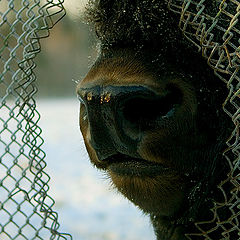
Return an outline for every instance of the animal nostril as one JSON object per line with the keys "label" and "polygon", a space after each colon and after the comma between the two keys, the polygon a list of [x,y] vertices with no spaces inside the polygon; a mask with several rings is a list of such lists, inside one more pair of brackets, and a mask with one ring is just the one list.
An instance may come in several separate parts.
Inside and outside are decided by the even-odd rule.
{"label": "animal nostril", "polygon": [[160,118],[169,117],[173,115],[175,107],[181,104],[182,100],[182,94],[180,90],[176,87],[171,85],[172,86],[168,86],[165,96],[160,96],[153,93],[151,96],[147,95],[146,96],[142,95],[133,96],[124,102],[122,108],[122,112],[124,119],[134,124],[144,123],[156,120]]}

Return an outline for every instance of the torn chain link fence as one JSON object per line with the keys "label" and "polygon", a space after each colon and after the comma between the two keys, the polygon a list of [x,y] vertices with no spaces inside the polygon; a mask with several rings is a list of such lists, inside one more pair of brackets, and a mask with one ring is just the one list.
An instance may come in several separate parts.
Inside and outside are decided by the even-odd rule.
{"label": "torn chain link fence", "polygon": [[34,96],[37,91],[35,84],[36,78],[34,71],[36,66],[34,59],[41,50],[39,39],[49,37],[49,30],[65,15],[65,11],[63,7],[63,0],[36,0],[32,1],[24,0],[0,0],[0,239],[8,240],[13,239],[24,239],[28,240],[33,239],[72,239],[71,235],[58,232],[59,226],[57,213],[53,209],[54,201],[48,194],[49,187],[48,185],[50,178],[44,170],[46,166],[45,160],[45,152],[41,149],[43,142],[41,135],[42,130],[38,125],[40,115],[37,110]]}
{"label": "torn chain link fence", "polygon": [[227,98],[223,104],[223,109],[229,116],[234,124],[235,128],[227,141],[226,149],[223,154],[231,171],[226,175],[224,180],[218,186],[222,193],[224,202],[214,202],[211,211],[208,215],[212,215],[211,220],[195,223],[199,233],[189,234],[187,235],[189,239],[204,239],[215,240],[217,235],[221,239],[233,240],[240,239],[239,217],[240,213],[240,197],[239,193],[240,181],[240,148],[239,133],[240,111],[240,74],[239,70],[240,66],[240,27],[239,23],[240,17],[240,0],[218,0],[214,1],[200,0],[166,0],[171,11],[178,13],[180,17],[179,26],[186,38],[196,46],[203,57],[207,59],[209,66],[214,69],[215,74],[225,83],[229,93]]}

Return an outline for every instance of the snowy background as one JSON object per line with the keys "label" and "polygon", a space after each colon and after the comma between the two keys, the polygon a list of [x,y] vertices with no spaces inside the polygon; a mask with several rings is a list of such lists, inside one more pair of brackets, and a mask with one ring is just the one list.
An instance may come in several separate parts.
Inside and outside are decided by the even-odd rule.
{"label": "snowy background", "polygon": [[109,180],[105,178],[104,174],[100,172],[91,165],[88,158],[79,129],[78,124],[79,104],[77,99],[48,99],[38,101],[38,110],[42,116],[39,124],[43,131],[42,137],[45,141],[43,148],[47,155],[46,160],[48,165],[46,171],[51,177],[49,195],[56,200],[55,209],[59,213],[60,231],[72,234],[74,240],[146,240],[155,239],[151,225],[148,217],[143,215],[134,205],[110,188]]}

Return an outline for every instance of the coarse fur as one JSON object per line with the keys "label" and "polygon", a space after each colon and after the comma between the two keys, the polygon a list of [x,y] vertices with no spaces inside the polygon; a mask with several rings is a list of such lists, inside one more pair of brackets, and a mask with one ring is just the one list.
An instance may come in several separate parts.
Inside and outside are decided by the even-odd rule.
{"label": "coarse fur", "polygon": [[[221,181],[221,177],[227,173],[228,169],[222,158],[222,154],[226,140],[230,133],[231,124],[221,107],[223,101],[227,94],[225,86],[215,75],[193,46],[185,39],[178,27],[178,16],[168,10],[166,1],[157,0],[98,0],[89,2],[86,14],[87,21],[93,24],[97,37],[100,42],[100,54],[87,75],[78,85],[77,92],[82,102],[80,114],[80,126],[91,161],[95,166],[107,172],[116,188],[145,213],[150,215],[158,240],[185,240],[185,234],[195,232],[194,222],[209,219],[210,211],[214,199],[220,201],[216,186]],[[174,110],[173,117],[160,116],[157,104],[155,107],[157,114],[153,112],[148,102],[154,104],[156,100],[162,104],[162,100],[173,102]],[[143,104],[142,112],[147,114],[148,118],[139,112],[137,105],[138,101]],[[208,6],[212,12],[216,11],[213,1]],[[138,89],[144,89],[144,97],[139,95]],[[150,91],[152,96],[146,96]],[[172,96],[173,101],[166,96]]]}

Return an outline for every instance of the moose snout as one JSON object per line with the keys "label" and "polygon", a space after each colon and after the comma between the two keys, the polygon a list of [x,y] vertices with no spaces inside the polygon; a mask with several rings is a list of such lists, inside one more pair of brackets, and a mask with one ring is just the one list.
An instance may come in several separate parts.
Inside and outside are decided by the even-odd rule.
{"label": "moose snout", "polygon": [[85,121],[88,121],[90,133],[90,138],[89,142],[96,152],[99,159],[106,159],[110,155],[114,153],[121,153],[129,155],[132,155],[137,152],[137,146],[145,132],[153,130],[157,125],[162,124],[169,118],[173,117],[177,105],[181,104],[181,94],[179,90],[172,86],[168,86],[165,92],[160,94],[146,86],[141,86],[93,86],[84,88],[84,87],[78,89],[78,93],[81,101],[84,106],[85,116],[84,114]]}

